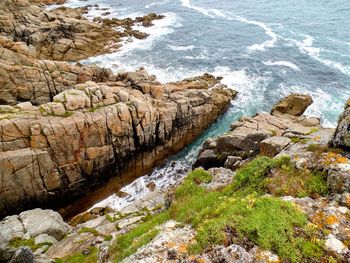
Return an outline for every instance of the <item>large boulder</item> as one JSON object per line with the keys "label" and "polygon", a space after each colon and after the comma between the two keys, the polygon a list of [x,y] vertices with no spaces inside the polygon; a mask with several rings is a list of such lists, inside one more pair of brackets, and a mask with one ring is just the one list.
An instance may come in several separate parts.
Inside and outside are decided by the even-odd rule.
{"label": "large boulder", "polygon": [[291,143],[291,139],[290,139],[286,137],[278,136],[274,136],[263,140],[260,144],[260,154],[265,156],[272,157],[273,157],[283,150],[283,149]]}
{"label": "large boulder", "polygon": [[280,100],[276,105],[275,105],[271,111],[271,114],[287,114],[295,116],[299,116],[303,114],[309,105],[310,106],[313,102],[312,97],[308,95],[300,94],[292,94]]}
{"label": "large boulder", "polygon": [[340,147],[349,149],[350,147],[350,100],[348,100],[345,106],[345,108],[343,112],[340,116],[338,122],[338,124],[331,143],[334,147]]}
{"label": "large boulder", "polygon": [[[35,243],[42,243],[46,241],[51,241],[60,240],[70,231],[70,227],[64,222],[62,218],[57,212],[50,210],[43,210],[38,208],[36,209],[23,212],[19,215],[9,216],[0,222],[0,262],[14,260],[10,262],[31,262],[29,258],[31,257],[30,253],[28,254],[26,249],[16,249],[10,245],[11,241],[17,239],[35,239]],[[28,261],[20,261],[24,258],[28,258]]]}

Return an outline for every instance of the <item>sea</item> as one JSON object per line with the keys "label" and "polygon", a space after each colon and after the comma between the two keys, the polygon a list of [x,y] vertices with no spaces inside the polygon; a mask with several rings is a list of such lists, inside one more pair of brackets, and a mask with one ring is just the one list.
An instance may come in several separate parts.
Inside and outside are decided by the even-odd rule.
{"label": "sea", "polygon": [[129,196],[121,198],[114,194],[94,206],[108,206],[119,210],[150,192],[146,185],[153,181],[159,189],[163,190],[179,182],[191,168],[200,146],[207,138],[217,136],[229,130],[230,124],[245,115],[252,115],[262,111],[269,111],[278,100],[287,95],[294,92],[310,94],[315,101],[304,114],[320,118],[323,126],[334,127],[346,101],[350,98],[350,0],[344,0],[277,0],[247,0],[243,1],[227,0],[120,0],[70,0],[65,6],[72,7],[91,6],[86,17],[90,19],[109,11],[108,18],[121,18],[142,16],[152,12],[165,15],[165,18],[154,22],[154,26],[146,28],[136,25],[136,29],[148,33],[149,37],[143,40],[125,39],[123,46],[118,52],[95,57],[82,61],[83,64],[93,64],[111,69],[115,72],[129,71],[143,67],[151,74],[156,75],[158,80],[164,83],[202,74],[206,72],[223,77],[222,83],[239,92],[228,111],[220,118],[193,143],[158,167],[151,174],[142,177],[122,189]]}

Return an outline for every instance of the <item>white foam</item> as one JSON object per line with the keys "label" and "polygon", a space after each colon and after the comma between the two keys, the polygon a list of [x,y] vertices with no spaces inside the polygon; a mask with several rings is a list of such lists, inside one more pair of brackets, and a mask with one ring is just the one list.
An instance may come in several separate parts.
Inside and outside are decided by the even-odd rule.
{"label": "white foam", "polygon": [[317,61],[320,62],[325,65],[335,69],[338,70],[344,74],[349,75],[350,75],[350,66],[348,65],[344,65],[339,62],[334,61],[327,59],[322,58],[321,56],[321,52],[328,52],[330,51],[326,50],[316,47],[313,46],[314,40],[313,36],[308,35],[300,34],[305,37],[303,41],[301,42],[294,39],[285,39],[296,45],[303,54],[306,54]]}
{"label": "white foam", "polygon": [[152,2],[152,3],[145,6],[146,9],[148,9],[153,6],[159,6],[167,4],[169,1],[170,0],[165,0],[167,1],[157,2]]}
{"label": "white foam", "polygon": [[168,45],[170,49],[171,49],[175,51],[183,51],[192,50],[196,47],[194,45],[184,46],[178,46]]}
{"label": "white foam", "polygon": [[[320,118],[324,127],[333,128],[335,127],[337,119],[335,118],[331,120],[325,115],[328,113],[342,112],[344,103],[341,98],[335,99],[333,95],[326,91],[319,88],[313,90],[311,87],[295,86],[286,86],[285,84],[281,83],[278,90],[280,92],[279,96],[282,98],[292,93],[297,93],[308,94],[312,97],[314,102],[309,106],[304,114],[310,117],[316,117]],[[350,95],[350,91],[343,91],[343,97],[347,99]]]}
{"label": "white foam", "polygon": [[182,6],[192,9],[205,15],[211,18],[219,17],[224,18],[231,20],[233,20],[232,19],[221,11],[217,9],[211,8],[205,8],[193,5],[192,5],[190,0],[181,0]]}
{"label": "white foam", "polygon": [[252,20],[249,20],[243,17],[239,16],[235,16],[238,21],[253,25],[255,25],[261,28],[265,31],[265,34],[269,36],[271,39],[264,42],[260,44],[255,44],[251,46],[250,45],[247,49],[252,52],[257,51],[265,51],[267,47],[268,48],[274,47],[276,42],[277,42],[278,38],[277,34],[274,33],[270,27],[265,24],[264,23]]}
{"label": "white foam", "polygon": [[299,67],[293,63],[288,61],[272,61],[270,60],[262,63],[268,66],[281,66],[288,67],[297,71],[300,71]]}

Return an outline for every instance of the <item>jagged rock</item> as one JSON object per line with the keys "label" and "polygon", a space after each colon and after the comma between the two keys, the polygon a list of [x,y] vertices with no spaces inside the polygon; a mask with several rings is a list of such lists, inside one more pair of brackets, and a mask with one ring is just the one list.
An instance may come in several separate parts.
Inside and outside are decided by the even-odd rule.
{"label": "jagged rock", "polygon": [[252,254],[246,251],[243,247],[233,244],[227,247],[220,246],[214,247],[215,248],[211,251],[203,255],[203,259],[207,262],[220,263],[224,262],[225,263],[251,263],[255,262]]}
{"label": "jagged rock", "polygon": [[12,257],[9,261],[9,263],[34,263],[34,256],[30,248],[26,247],[21,247],[17,249]]}
{"label": "jagged rock", "polygon": [[193,165],[193,168],[202,167],[205,169],[208,169],[212,167],[218,167],[222,166],[223,162],[219,160],[218,156],[215,154],[214,150],[204,150],[199,156],[196,161]]}
{"label": "jagged rock", "polygon": [[[233,170],[237,168],[243,161],[253,157],[260,153],[272,157],[277,154],[289,145],[292,137],[301,138],[307,138],[311,134],[318,131],[320,127],[319,119],[315,118],[308,118],[304,116],[292,116],[290,111],[289,114],[278,114],[272,115],[268,113],[259,113],[253,117],[243,117],[238,121],[231,125],[231,131],[214,139],[209,139],[203,143],[194,167],[197,167],[199,164],[206,168],[222,166]],[[307,96],[298,94],[292,95],[281,101],[291,103],[293,111],[300,108],[301,103],[305,108],[312,99]]]}
{"label": "jagged rock", "polygon": [[303,114],[309,105],[310,106],[313,102],[312,97],[308,95],[298,94],[292,94],[284,98],[275,105],[271,111],[271,114],[275,115],[279,113],[280,114],[288,114],[294,116],[299,116]]}
{"label": "jagged rock", "polygon": [[263,140],[260,144],[260,154],[263,155],[270,157],[273,157],[283,150],[283,149],[291,143],[291,140],[288,138],[280,136],[274,136]]}
{"label": "jagged rock", "polygon": [[[231,90],[222,88],[209,89],[219,81],[208,75],[203,76],[209,83],[199,77],[194,79],[206,89],[191,89],[193,79],[163,85],[164,95],[160,99],[156,99],[133,88],[129,82],[120,75],[120,81],[104,83],[96,83],[91,81],[77,85],[75,89],[69,89],[55,96],[55,104],[51,103],[45,104],[41,107],[34,107],[36,111],[6,114],[0,121],[0,165],[5,168],[0,171],[0,176],[3,183],[3,189],[0,193],[0,206],[2,215],[12,212],[16,212],[39,205],[49,203],[59,206],[69,202],[86,194],[86,188],[93,188],[104,183],[108,178],[121,174],[123,178],[116,178],[116,185],[122,185],[147,172],[171,154],[181,149],[195,138],[227,109],[234,94]],[[155,78],[143,72],[141,81],[153,83]],[[126,102],[119,102],[122,93],[129,94]],[[90,204],[84,202],[74,207],[80,209]],[[67,110],[62,117],[56,116],[64,113],[61,104]]]}
{"label": "jagged rock", "polygon": [[346,104],[343,112],[340,116],[338,122],[338,124],[331,143],[334,147],[342,147],[348,149],[350,148],[350,122],[349,118],[350,114],[350,99]]}

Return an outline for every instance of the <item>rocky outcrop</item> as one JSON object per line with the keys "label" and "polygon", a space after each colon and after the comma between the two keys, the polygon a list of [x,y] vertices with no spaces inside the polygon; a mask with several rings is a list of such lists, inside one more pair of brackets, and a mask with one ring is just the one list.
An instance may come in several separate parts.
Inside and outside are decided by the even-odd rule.
{"label": "rocky outcrop", "polygon": [[102,83],[88,82],[76,85],[72,89],[66,90],[54,97],[52,102],[33,107],[30,103],[22,103],[15,106],[2,108],[0,119],[0,158],[2,190],[0,194],[2,216],[36,206],[44,206],[50,203],[50,207],[58,207],[84,195],[86,190],[101,184],[111,177],[119,175],[115,188],[149,171],[157,164],[192,141],[222,113],[227,109],[234,92],[219,85],[215,86],[219,81],[209,75],[164,85],[156,81],[154,77],[142,70],[116,76],[119,81]]}
{"label": "rocky outcrop", "polygon": [[[297,116],[302,112],[303,112],[312,100],[307,96],[298,94],[291,95],[274,107],[273,114],[265,113],[259,113],[253,117],[243,117],[238,121],[231,125],[231,131],[214,139],[208,139],[202,146],[197,160],[194,165],[195,168],[201,166],[207,169],[211,167],[218,167],[223,166],[234,169],[238,167],[241,161],[255,156],[259,153],[270,157],[273,157],[290,144],[292,137],[305,138],[312,133],[316,131],[320,128],[320,121],[316,118],[308,118],[304,116]],[[280,109],[286,101],[288,105],[285,110]],[[304,110],[295,110],[301,108]],[[288,113],[283,114],[281,111]]]}
{"label": "rocky outcrop", "polygon": [[[11,0],[5,0],[0,2],[0,35],[4,36],[15,42],[25,42],[30,50],[35,53],[35,57],[39,59],[48,59],[64,61],[76,61],[97,55],[115,51],[120,47],[121,38],[130,36],[134,36],[138,38],[145,38],[147,34],[132,29],[132,26],[147,20],[149,26],[153,20],[162,19],[162,16],[151,14],[143,18],[131,19],[121,19],[105,20],[100,23],[93,22],[86,19],[81,14],[86,12],[86,8],[74,9],[63,7],[52,10],[46,10],[35,3],[43,1]],[[112,27],[117,26],[123,29],[118,31]],[[48,1],[50,3],[56,1]],[[45,0],[44,3],[49,3]]]}
{"label": "rocky outcrop", "polygon": [[288,114],[294,116],[299,116],[303,114],[309,105],[310,106],[313,102],[311,96],[302,94],[292,94],[284,98],[275,105],[271,111],[271,114],[275,115],[278,113],[284,114]]}
{"label": "rocky outcrop", "polygon": [[35,244],[37,247],[51,245],[62,239],[70,231],[70,227],[66,224],[58,213],[51,210],[36,209],[23,212],[17,216],[9,216],[0,222],[0,262],[31,262],[29,261],[17,261],[21,258],[34,258],[32,251],[19,247],[22,244]]}
{"label": "rocky outcrop", "polygon": [[341,114],[339,118],[337,127],[332,140],[331,144],[336,147],[342,147],[350,150],[350,101],[348,101],[345,106],[343,113]]}

